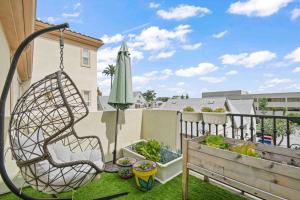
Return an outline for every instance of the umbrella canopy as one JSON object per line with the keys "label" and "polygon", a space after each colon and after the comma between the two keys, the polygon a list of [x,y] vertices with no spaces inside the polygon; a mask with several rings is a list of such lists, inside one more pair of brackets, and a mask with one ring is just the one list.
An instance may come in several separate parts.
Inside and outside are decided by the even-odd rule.
{"label": "umbrella canopy", "polygon": [[116,65],[116,73],[115,73],[112,87],[109,98],[108,103],[109,104],[115,108],[118,109],[124,110],[134,103],[132,88],[131,64],[130,55],[126,43],[123,43],[120,48],[119,52],[118,53]]}

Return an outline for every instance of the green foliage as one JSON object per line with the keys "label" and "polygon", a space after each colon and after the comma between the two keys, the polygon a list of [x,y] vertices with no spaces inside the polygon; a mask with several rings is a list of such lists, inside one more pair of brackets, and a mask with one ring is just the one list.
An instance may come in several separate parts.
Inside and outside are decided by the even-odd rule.
{"label": "green foliage", "polygon": [[185,112],[194,112],[194,108],[190,106],[186,106],[183,110]]}
{"label": "green foliage", "polygon": [[212,147],[224,149],[228,149],[229,147],[228,143],[226,143],[224,137],[223,137],[219,135],[210,135],[206,136],[206,137],[204,141],[204,145],[205,144]]}
{"label": "green foliage", "polygon": [[[276,124],[277,136],[281,137],[281,139],[277,145],[280,145],[283,140],[283,136],[286,134],[287,130],[286,131],[287,120],[283,119],[276,119]],[[269,118],[265,118],[264,121],[264,125],[265,135],[273,135],[273,119]],[[295,133],[296,129],[296,123],[290,122],[289,127],[290,125],[290,133],[293,134]],[[257,123],[257,130],[261,130],[261,121],[258,125]]]}
{"label": "green foliage", "polygon": [[212,112],[223,113],[227,111],[225,109],[220,107],[215,109],[214,111],[212,108],[208,107],[202,107],[201,111],[204,112]]}
{"label": "green foliage", "polygon": [[152,139],[146,142],[140,142],[135,145],[135,151],[140,154],[144,156],[146,159],[151,160],[156,162],[160,161],[160,153],[161,147],[158,141]]}
{"label": "green foliage", "polygon": [[213,112],[212,108],[208,107],[202,107],[201,111],[204,112]]}
{"label": "green foliage", "polygon": [[151,102],[154,101],[154,100],[156,96],[156,94],[154,90],[148,90],[144,93],[143,94],[143,95],[145,99],[147,102]]}
{"label": "green foliage", "polygon": [[259,104],[258,108],[259,106],[259,111],[260,109],[263,114],[264,114],[268,111],[267,110],[268,103],[267,98],[260,98],[258,101],[258,106]]}
{"label": "green foliage", "polygon": [[253,144],[240,144],[242,145],[237,145],[230,148],[230,152],[231,151],[244,155],[255,157],[259,157],[259,155],[255,150],[255,145]]}
{"label": "green foliage", "polygon": [[106,76],[110,76],[111,82],[111,89],[112,87],[112,82],[113,76],[114,76],[116,72],[116,68],[113,64],[109,64],[108,67],[105,68],[102,73]]}
{"label": "green foliage", "polygon": [[187,93],[185,97],[187,99],[189,99],[189,95]]}
{"label": "green foliage", "polygon": [[227,111],[223,108],[217,108],[213,111],[219,113],[223,113]]}
{"label": "green foliage", "polygon": [[[300,114],[298,113],[290,113],[286,116],[293,117],[300,117]],[[300,119],[295,119],[297,120],[290,120],[293,122],[299,125],[300,125]]]}
{"label": "green foliage", "polygon": [[157,99],[158,101],[167,102],[169,99],[169,97],[158,97]]}

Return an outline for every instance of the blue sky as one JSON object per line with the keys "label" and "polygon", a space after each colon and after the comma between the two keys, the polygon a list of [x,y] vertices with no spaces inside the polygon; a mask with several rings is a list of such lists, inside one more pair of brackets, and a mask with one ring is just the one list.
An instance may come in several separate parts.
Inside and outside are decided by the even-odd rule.
{"label": "blue sky", "polygon": [[243,0],[239,1],[227,0],[161,1],[124,0],[122,1],[102,0],[37,0],[37,17],[41,20],[56,24],[66,21],[70,23],[71,29],[101,39],[106,43],[98,50],[98,84],[104,94],[108,94],[110,85],[109,79],[101,74],[102,70],[109,64],[114,63],[118,49],[122,41],[127,42],[131,52],[134,90],[141,90],[154,89],[159,96],[166,96],[179,95],[188,93],[190,97],[200,97],[203,91],[212,91],[241,89],[254,93],[292,91],[300,91],[300,0]]}

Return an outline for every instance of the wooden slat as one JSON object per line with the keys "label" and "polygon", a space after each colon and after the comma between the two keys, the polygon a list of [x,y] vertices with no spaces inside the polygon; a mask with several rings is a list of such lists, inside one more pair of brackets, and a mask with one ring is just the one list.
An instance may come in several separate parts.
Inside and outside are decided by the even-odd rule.
{"label": "wooden slat", "polygon": [[182,198],[183,200],[187,200],[188,198],[188,185],[189,169],[187,168],[188,158],[188,141],[187,139],[183,139],[183,144],[182,142],[183,148],[183,164],[182,181]]}
{"label": "wooden slat", "polygon": [[245,191],[248,193],[261,198],[265,199],[280,200],[278,199],[282,200],[282,198],[276,196],[269,193],[267,193],[262,190],[255,188],[232,179],[214,172],[195,165],[190,163],[188,163],[188,168],[201,174],[208,176],[213,179],[225,184],[229,185],[240,190]]}
{"label": "wooden slat", "polygon": [[296,196],[300,196],[300,182],[296,179],[291,178],[272,173],[269,173],[263,170],[236,162],[200,152],[199,151],[189,150],[188,156],[189,163],[209,170],[237,181],[265,191],[285,198],[292,199]]}
{"label": "wooden slat", "polygon": [[239,163],[257,168],[274,173],[280,174],[286,176],[293,178],[297,177],[300,181],[300,168],[298,167],[293,166],[276,162],[259,158],[241,155],[237,153],[226,150],[224,150],[216,148],[209,147],[195,142],[190,142],[189,147],[189,148],[193,150],[198,151],[214,156],[232,161]]}

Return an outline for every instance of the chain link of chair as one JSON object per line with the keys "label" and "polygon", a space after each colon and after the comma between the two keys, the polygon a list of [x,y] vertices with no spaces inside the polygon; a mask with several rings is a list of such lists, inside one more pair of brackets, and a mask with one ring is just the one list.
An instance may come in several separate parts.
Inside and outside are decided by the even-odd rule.
{"label": "chain link of chair", "polygon": [[63,33],[65,29],[60,29],[60,34],[61,32],[60,39],[60,66],[59,66],[62,71],[64,69],[63,58],[64,43],[64,37]]}

